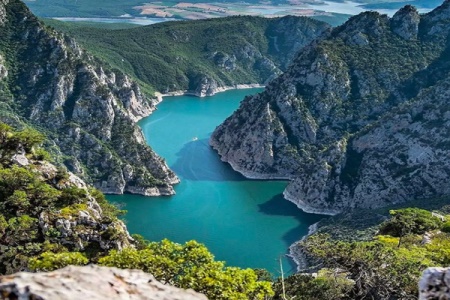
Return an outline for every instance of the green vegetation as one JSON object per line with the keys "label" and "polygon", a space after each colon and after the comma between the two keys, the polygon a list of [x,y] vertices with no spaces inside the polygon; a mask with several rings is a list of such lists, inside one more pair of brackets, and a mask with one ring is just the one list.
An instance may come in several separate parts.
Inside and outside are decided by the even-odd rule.
{"label": "green vegetation", "polygon": [[437,216],[433,216],[431,212],[425,210],[414,208],[405,208],[407,209],[395,210],[391,210],[389,214],[393,217],[385,222],[383,224],[380,230],[380,234],[387,234],[396,237],[402,237],[413,234],[423,234],[428,231],[434,230],[439,228],[442,226],[442,222]]}
{"label": "green vegetation", "polygon": [[58,253],[48,252],[44,252],[38,257],[34,257],[30,259],[28,265],[31,270],[38,271],[52,271],[58,269],[63,268],[70,265],[79,265],[79,266],[88,264],[89,261],[88,258],[79,252],[66,252]]}
{"label": "green vegetation", "polygon": [[[301,45],[295,45],[299,39],[304,46],[328,27],[325,23],[302,17],[290,17],[269,19],[260,17],[229,17],[225,18],[191,21],[182,21],[161,23],[153,25],[121,30],[104,29],[73,22],[63,22],[47,19],[45,23],[73,37],[92,53],[115,68],[120,69],[132,75],[149,90],[153,88],[161,92],[180,90],[194,90],[205,77],[213,80],[223,86],[227,85],[251,83],[263,83],[278,71],[285,68]],[[308,33],[296,29],[308,28]],[[277,36],[277,46],[273,43]],[[290,29],[295,36],[290,36]]]}
{"label": "green vegetation", "polygon": [[295,274],[285,279],[284,284],[285,293],[283,290],[283,284],[280,278],[274,284],[275,297],[272,299],[277,300],[296,299],[303,300],[313,300],[340,299],[345,297],[349,293],[353,286],[353,281],[347,278],[348,273],[326,269],[322,269],[317,274],[317,276],[313,276],[306,274]]}
{"label": "green vegetation", "polygon": [[[271,296],[275,299],[360,299],[368,298],[381,299],[389,297],[413,300],[417,292],[417,281],[423,269],[429,266],[443,266],[450,263],[450,235],[448,231],[448,215],[441,218],[426,210],[415,208],[395,209],[390,211],[391,218],[381,223],[379,234],[367,241],[350,241],[336,240],[323,233],[311,236],[301,243],[301,247],[321,267],[316,275],[296,274],[285,279],[283,283],[279,279],[272,283],[266,281],[270,278],[265,271],[227,267],[224,263],[215,261],[213,255],[201,244],[191,241],[182,245],[165,240],[160,242],[149,242],[135,235],[135,248],[127,246],[120,251],[112,247],[103,250],[96,241],[81,241],[82,247],[76,245],[82,234],[100,234],[104,243],[127,240],[117,220],[117,215],[120,211],[108,204],[100,192],[71,186],[68,173],[38,159],[39,145],[44,142],[44,136],[30,127],[19,132],[0,122],[0,152],[2,157],[0,167],[0,206],[0,273],[10,273],[23,268],[48,271],[71,265],[84,265],[92,262],[107,266],[140,269],[151,273],[160,281],[184,288],[191,288],[205,294],[211,299],[266,299]],[[95,206],[89,197],[94,197],[105,215],[92,219],[97,224],[109,225],[101,232],[96,225],[94,231],[89,231],[89,224],[81,222],[80,215],[90,214],[90,207]],[[70,235],[64,222],[78,220]],[[21,152],[28,163],[20,165],[15,161]],[[445,207],[440,211],[444,215],[449,209]],[[424,242],[423,236],[426,232],[429,241]],[[74,243],[61,243],[63,239]]]}
{"label": "green vegetation", "polygon": [[[345,241],[333,239],[327,234],[320,233],[311,236],[301,242],[301,246],[310,257],[310,259],[324,268],[314,280],[306,279],[299,275],[286,279],[287,293],[292,297],[297,295],[301,296],[307,282],[309,288],[313,289],[321,283],[325,287],[323,292],[334,294],[333,299],[417,299],[417,284],[422,271],[428,266],[446,266],[450,261],[450,247],[450,234],[443,232],[447,225],[444,221],[432,215],[431,212],[415,208],[408,208],[391,211],[391,218],[381,224],[381,232],[369,241]],[[330,278],[335,278],[334,285],[329,285]],[[427,232],[428,241],[422,236]],[[319,297],[313,299],[327,299],[328,296],[323,298]],[[325,280],[322,272],[326,271]],[[385,235],[389,232],[395,236]],[[278,285],[275,291],[279,290]]]}
{"label": "green vegetation", "polygon": [[[279,279],[272,283],[267,281],[270,277],[266,271],[226,267],[224,262],[216,261],[204,245],[191,241],[182,245],[165,240],[158,242],[149,242],[135,235],[134,247],[126,246],[120,251],[112,247],[103,249],[96,241],[81,241],[82,247],[76,245],[82,234],[100,234],[104,243],[127,240],[117,220],[118,209],[108,204],[100,192],[76,187],[70,184],[68,175],[64,170],[53,168],[47,162],[36,159],[35,153],[40,149],[39,144],[44,141],[44,136],[32,129],[17,131],[0,122],[0,151],[2,159],[0,166],[0,215],[0,273],[10,273],[25,267],[38,271],[49,271],[69,265],[85,265],[92,262],[107,266],[138,269],[151,273],[162,282],[184,288],[190,288],[205,294],[211,299],[266,299],[271,296],[275,299],[361,299],[367,297],[378,299],[393,297],[404,299],[413,299],[417,292],[417,281],[423,269],[429,266],[442,266],[450,263],[450,235],[448,231],[448,216],[441,218],[426,210],[415,208],[396,209],[390,211],[391,217],[380,225],[380,232],[369,241],[349,241],[337,240],[324,233],[312,235],[302,242],[301,246],[313,261],[321,265],[317,275],[296,274],[286,278],[283,282]],[[91,222],[108,226],[105,230],[99,230],[96,224],[94,231],[89,231],[89,224],[83,222],[80,216],[87,219],[93,204],[89,197],[94,197],[105,215],[91,217]],[[22,152],[28,163],[16,164],[17,154]],[[72,229],[68,229],[65,221],[78,223]],[[424,242],[422,236],[426,233],[429,240]],[[61,243],[63,237],[66,243]]]}
{"label": "green vegetation", "polygon": [[[162,171],[163,164],[158,156],[144,143],[137,138],[138,127],[132,119],[136,113],[138,118],[149,112],[155,103],[147,96],[155,91],[147,86],[145,93],[130,78],[118,70],[109,69],[97,59],[88,54],[66,36],[47,27],[28,11],[25,5],[19,0],[10,0],[6,6],[6,22],[0,26],[0,68],[7,71],[7,76],[0,79],[0,120],[20,128],[30,125],[46,134],[48,139],[43,147],[50,152],[54,162],[66,166],[87,182],[97,187],[110,191],[115,188],[120,191],[126,186],[122,179],[125,165],[131,166],[131,175],[126,184],[131,189],[132,183],[138,188],[144,188],[160,186],[168,187],[168,177],[176,176],[170,171]],[[44,150],[36,150],[36,159],[49,159]],[[101,80],[103,76],[110,78],[107,83]],[[105,98],[113,102],[106,105]],[[78,109],[85,111],[81,114],[77,113]]]}
{"label": "green vegetation", "polygon": [[[92,212],[88,205],[92,205],[93,198],[106,215],[91,219],[93,223],[107,225],[117,222],[118,209],[107,203],[102,194],[97,191],[90,192],[71,183],[67,172],[52,165],[41,159],[50,155],[38,146],[44,142],[44,136],[33,129],[27,128],[21,131],[16,131],[4,123],[0,123],[0,239],[0,273],[4,274],[16,271],[27,265],[29,258],[51,250],[57,253],[76,250],[82,251],[94,262],[101,253],[107,253],[95,241],[83,241],[79,235],[88,233],[90,225],[70,225],[78,227],[79,233],[63,224],[64,220],[76,220],[81,210],[88,216]],[[69,258],[59,257],[56,261],[68,264],[76,257],[70,256]],[[120,232],[116,239],[120,240],[124,238],[124,232]],[[16,162],[21,155],[20,164]],[[64,236],[65,243],[60,242]],[[102,234],[103,229],[98,232]]]}
{"label": "green vegetation", "polygon": [[[7,125],[0,123],[0,250],[0,274],[12,273],[25,268],[37,271],[50,271],[70,265],[85,265],[89,263],[97,263],[107,266],[140,269],[151,273],[160,281],[184,288],[190,288],[203,293],[212,299],[262,299],[273,294],[270,282],[258,281],[258,275],[254,270],[226,267],[224,262],[215,261],[213,256],[204,245],[191,241],[181,245],[165,240],[158,243],[150,243],[139,236],[135,236],[134,244],[130,246],[125,230],[116,217],[121,212],[115,207],[107,203],[102,193],[93,189],[80,188],[71,183],[69,173],[37,158],[35,154],[40,149],[39,145],[44,141],[44,136],[35,130],[28,128],[17,132]],[[25,153],[21,165],[16,162],[19,153]],[[125,248],[119,252],[114,245],[119,243]]]}
{"label": "green vegetation", "polygon": [[165,240],[158,243],[154,242],[148,244],[146,248],[140,250],[130,249],[126,249],[122,251],[113,251],[107,256],[100,259],[99,264],[107,266],[113,266],[122,268],[141,269],[154,275],[159,281],[184,288],[190,288],[205,294],[210,299],[265,299],[266,296],[273,295],[270,282],[259,281],[256,273],[251,269],[242,269],[231,267],[225,267],[223,262],[215,261],[213,255],[209,252],[205,246],[194,241],[190,241],[182,245]]}

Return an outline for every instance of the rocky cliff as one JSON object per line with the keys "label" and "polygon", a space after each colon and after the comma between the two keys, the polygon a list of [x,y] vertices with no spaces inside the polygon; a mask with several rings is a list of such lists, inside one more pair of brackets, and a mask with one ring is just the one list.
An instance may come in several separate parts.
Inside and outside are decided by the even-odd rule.
{"label": "rocky cliff", "polygon": [[299,54],[286,72],[268,85],[264,92],[244,100],[238,110],[216,129],[209,142],[219,153],[223,160],[230,163],[234,169],[251,178],[282,178],[291,180],[283,195],[305,211],[329,214],[335,214],[350,208],[373,208],[420,198],[427,198],[449,194],[447,179],[449,174],[447,136],[449,132],[446,115],[450,113],[447,105],[449,73],[448,38],[450,14],[450,1],[445,1],[442,6],[425,15],[419,15],[414,7],[406,6],[391,18],[374,12],[367,12],[351,18],[347,23],[334,29],[325,37],[312,43]]}
{"label": "rocky cliff", "polygon": [[163,159],[156,155],[145,143],[142,133],[136,124],[139,119],[151,113],[155,108],[156,100],[147,98],[141,91],[138,85],[120,71],[107,69],[98,61],[81,49],[76,42],[46,27],[18,0],[2,0],[0,5],[0,98],[3,106],[8,105],[14,112],[42,129],[51,140],[53,152],[58,154],[68,169],[104,192],[119,194],[127,192],[149,195],[169,195],[174,193],[172,185],[178,182],[177,178],[167,166]]}
{"label": "rocky cliff", "polygon": [[45,273],[19,273],[12,275],[0,277],[0,299],[4,300],[13,299],[68,300],[77,300],[85,298],[93,300],[107,299],[160,300],[206,300],[207,298],[203,295],[190,290],[185,290],[160,283],[151,275],[139,270],[127,270],[89,265],[90,266],[80,267],[70,266],[56,271]]}

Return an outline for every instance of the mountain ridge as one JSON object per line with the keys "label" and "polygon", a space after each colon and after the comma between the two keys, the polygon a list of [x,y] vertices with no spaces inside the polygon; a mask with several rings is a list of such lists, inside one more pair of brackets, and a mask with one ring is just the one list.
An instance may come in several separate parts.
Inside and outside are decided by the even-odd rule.
{"label": "mountain ridge", "polygon": [[[139,119],[150,114],[155,108],[157,100],[148,98],[130,78],[118,70],[111,71],[103,66],[98,60],[81,49],[75,41],[47,28],[31,14],[24,4],[15,0],[8,1],[4,0],[0,3],[1,20],[0,59],[2,74],[0,82],[2,105],[9,106],[9,114],[17,115],[43,130],[52,142],[52,149],[62,163],[70,170],[106,193],[119,193],[128,192],[149,195],[169,195],[174,193],[172,185],[179,181],[163,160],[152,151],[145,143],[143,135],[136,123]],[[9,118],[2,117],[3,121],[8,122]]]}
{"label": "mountain ridge", "polygon": [[[438,84],[442,77],[448,78],[447,39],[450,1],[446,1],[439,7],[426,15],[419,15],[413,6],[407,6],[400,10],[391,18],[375,12],[366,12],[351,18],[344,24],[334,29],[325,37],[304,48],[287,71],[269,84],[264,92],[243,101],[240,108],[213,132],[210,143],[219,153],[223,161],[229,162],[233,168],[247,176],[261,178],[282,178],[292,180],[284,192],[285,197],[307,212],[335,214],[349,208],[372,208],[423,197],[440,196],[448,192],[441,180],[419,180],[431,174],[432,170],[419,172],[420,165],[413,165],[411,161],[402,166],[396,159],[389,161],[389,157],[408,156],[408,147],[395,149],[381,157],[386,158],[377,173],[371,166],[371,175],[368,166],[381,160],[373,151],[370,155],[361,145],[363,129],[382,125],[376,120],[399,109],[402,104],[417,97],[421,98],[425,89],[443,90]],[[399,178],[381,179],[395,170],[403,169],[406,174],[416,174],[422,189],[416,188],[407,194],[395,192],[395,186],[402,186]],[[431,148],[435,151],[447,151],[433,139]],[[446,165],[443,158],[435,156],[434,163]],[[448,171],[444,168],[435,170],[445,177]],[[443,97],[438,98],[439,93],[435,91],[436,101],[445,101]],[[394,122],[395,114],[388,121]],[[434,126],[444,125],[438,122]],[[435,134],[436,139],[442,137]],[[386,138],[385,143],[391,142]]]}
{"label": "mountain ridge", "polygon": [[68,23],[49,20],[44,20],[47,24],[72,36],[91,52],[117,68],[125,70],[145,86],[164,94],[182,91],[198,96],[210,96],[224,88],[244,84],[265,84],[286,69],[298,51],[331,27],[327,24],[304,17],[296,17],[292,16],[270,19],[259,17],[235,16],[226,18],[189,21],[168,22],[122,30],[111,30],[95,28],[74,23]]}

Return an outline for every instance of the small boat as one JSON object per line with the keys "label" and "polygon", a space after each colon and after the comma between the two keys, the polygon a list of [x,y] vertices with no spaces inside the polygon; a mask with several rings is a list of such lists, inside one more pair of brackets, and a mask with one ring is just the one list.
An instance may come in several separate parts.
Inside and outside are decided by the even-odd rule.
{"label": "small boat", "polygon": [[193,141],[197,141],[198,139],[199,138],[195,137],[191,140]]}

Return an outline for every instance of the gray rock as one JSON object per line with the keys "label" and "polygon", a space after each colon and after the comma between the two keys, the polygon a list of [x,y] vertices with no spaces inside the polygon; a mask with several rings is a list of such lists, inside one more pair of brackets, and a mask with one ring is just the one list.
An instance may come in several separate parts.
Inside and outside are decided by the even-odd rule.
{"label": "gray rock", "polygon": [[[8,76],[8,71],[6,67],[5,61],[2,55],[0,53],[0,81]],[[1,18],[1,10],[0,12],[0,20]]]}
{"label": "gray rock", "polygon": [[9,2],[9,0],[0,0],[0,25],[3,25],[6,21],[6,11],[5,7]]}
{"label": "gray rock", "polygon": [[423,273],[419,283],[419,300],[446,300],[450,299],[450,272],[449,268],[444,268],[432,267],[426,269]]}
{"label": "gray rock", "polygon": [[393,17],[391,21],[391,27],[393,31],[398,35],[407,40],[416,39],[419,29],[420,17],[419,13],[416,8],[410,5],[407,5],[396,13]]}
{"label": "gray rock", "polygon": [[205,296],[190,290],[184,290],[160,283],[151,275],[139,270],[128,270],[91,265],[83,267],[70,266],[56,271],[45,273],[28,273],[22,272],[7,276],[0,277],[0,299],[12,299],[27,300],[31,299],[50,300],[77,300],[81,299],[100,300],[128,299],[133,300],[208,300]]}
{"label": "gray rock", "polygon": [[24,154],[15,154],[12,158],[12,162],[21,166],[25,166],[29,165],[29,161],[28,160]]}
{"label": "gray rock", "polygon": [[199,97],[211,96],[215,94],[218,90],[219,87],[216,80],[213,79],[206,76],[202,76],[204,77],[201,77],[196,85],[196,89],[193,92],[193,94]]}

